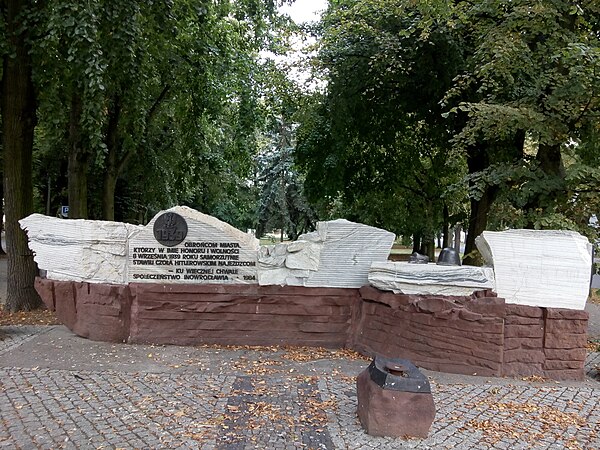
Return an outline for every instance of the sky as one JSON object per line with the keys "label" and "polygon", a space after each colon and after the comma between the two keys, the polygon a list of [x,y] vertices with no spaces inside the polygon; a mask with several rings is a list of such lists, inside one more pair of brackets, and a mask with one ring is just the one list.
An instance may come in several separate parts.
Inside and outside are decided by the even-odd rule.
{"label": "sky", "polygon": [[291,5],[284,5],[279,8],[281,12],[287,13],[297,23],[309,22],[318,20],[321,12],[325,10],[327,6],[327,0],[297,0]]}

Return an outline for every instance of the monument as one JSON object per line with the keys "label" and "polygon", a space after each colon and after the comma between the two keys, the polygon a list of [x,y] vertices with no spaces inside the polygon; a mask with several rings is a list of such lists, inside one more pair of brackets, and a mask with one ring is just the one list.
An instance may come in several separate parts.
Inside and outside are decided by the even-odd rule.
{"label": "monument", "polygon": [[577,233],[515,230],[498,233],[484,232],[477,244],[490,266],[484,268],[405,263],[388,261],[395,234],[380,229],[344,220],[320,222],[314,232],[300,236],[297,241],[262,247],[257,239],[217,219],[186,207],[179,206],[158,213],[146,226],[87,220],[67,220],[34,214],[20,221],[29,238],[29,245],[42,272],[35,285],[46,305],[75,333],[91,339],[120,342],[189,345],[205,343],[248,345],[304,345],[351,348],[370,356],[377,354],[392,358],[409,359],[421,367],[448,372],[496,376],[543,376],[554,379],[583,379],[587,337],[587,313],[583,311],[591,272],[591,244]]}

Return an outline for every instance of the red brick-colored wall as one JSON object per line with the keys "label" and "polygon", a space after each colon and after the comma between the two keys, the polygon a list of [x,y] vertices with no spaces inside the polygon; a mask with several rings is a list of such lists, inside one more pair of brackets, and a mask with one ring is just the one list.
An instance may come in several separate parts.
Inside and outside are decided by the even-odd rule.
{"label": "red brick-colored wall", "polygon": [[399,357],[412,360],[418,366],[434,370],[455,373],[485,375],[500,375],[502,371],[502,361],[504,338],[504,301],[495,297],[459,297],[404,295],[383,292],[371,287],[365,287],[360,290],[362,301],[362,327],[355,346],[360,351],[371,354],[378,353],[392,357]]}
{"label": "red brick-colored wall", "polygon": [[243,345],[304,345],[354,349],[368,355],[378,354],[412,360],[416,365],[428,369],[453,373],[498,376],[542,376],[554,379],[584,379],[588,313],[580,311],[512,305],[488,291],[480,291],[471,296],[407,295],[384,292],[372,287],[358,289],[310,288],[288,286],[135,284],[125,286],[55,281],[37,278],[36,288],[49,309],[54,310],[61,321],[77,334],[95,340],[118,342],[189,345],[204,343]]}
{"label": "red brick-colored wall", "polygon": [[357,289],[313,288],[246,285],[164,285],[139,283],[130,285],[132,301],[132,323],[129,342],[189,345],[201,343],[211,343],[235,345],[302,345],[336,347],[345,347],[352,320],[352,311],[359,299]]}

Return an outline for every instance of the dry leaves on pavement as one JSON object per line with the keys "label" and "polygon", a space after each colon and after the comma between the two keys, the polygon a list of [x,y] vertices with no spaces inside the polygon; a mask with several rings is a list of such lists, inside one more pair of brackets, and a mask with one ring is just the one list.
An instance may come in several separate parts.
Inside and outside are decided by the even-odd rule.
{"label": "dry leaves on pavement", "polygon": [[56,317],[55,313],[46,309],[39,309],[31,311],[24,311],[12,313],[6,311],[2,308],[0,311],[0,326],[43,325],[55,325],[60,324],[59,320]]}
{"label": "dry leaves on pavement", "polygon": [[[485,409],[497,411],[494,419],[478,420],[471,420],[464,425],[468,428],[473,428],[483,432],[488,441],[493,443],[507,437],[524,440],[530,443],[534,443],[551,436],[558,440],[562,440],[565,430],[572,428],[578,429],[587,425],[586,419],[575,413],[567,413],[554,407],[527,402],[521,403],[511,401],[507,402],[500,402],[496,399],[490,398],[476,404],[469,404],[468,407],[481,411]],[[581,448],[574,439],[564,443],[566,448],[573,449]],[[539,429],[532,429],[530,423],[535,423]],[[519,420],[514,419],[519,416]]]}

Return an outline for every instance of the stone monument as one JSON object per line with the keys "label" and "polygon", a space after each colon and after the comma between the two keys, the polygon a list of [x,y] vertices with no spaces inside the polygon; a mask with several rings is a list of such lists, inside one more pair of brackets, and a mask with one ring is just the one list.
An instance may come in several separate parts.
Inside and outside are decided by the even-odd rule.
{"label": "stone monument", "polygon": [[46,305],[75,333],[92,339],[117,342],[192,345],[204,343],[236,345],[302,345],[350,348],[371,356],[375,354],[407,359],[426,369],[491,376],[543,376],[554,379],[583,379],[587,337],[587,314],[584,309],[591,272],[591,246],[585,237],[570,232],[514,230],[499,233],[485,232],[477,242],[490,267],[448,266],[432,264],[413,264],[387,261],[395,236],[391,232],[341,219],[319,223],[315,231],[301,236],[297,241],[261,247],[257,239],[225,223],[187,207],[178,206],[158,213],[146,226],[90,220],[67,220],[34,214],[20,221],[29,238],[29,245],[42,272],[35,285]]}

